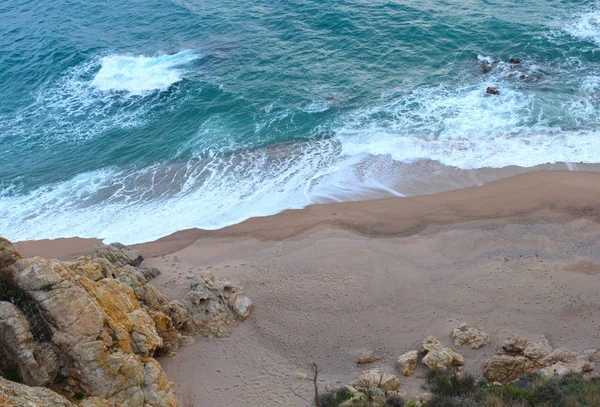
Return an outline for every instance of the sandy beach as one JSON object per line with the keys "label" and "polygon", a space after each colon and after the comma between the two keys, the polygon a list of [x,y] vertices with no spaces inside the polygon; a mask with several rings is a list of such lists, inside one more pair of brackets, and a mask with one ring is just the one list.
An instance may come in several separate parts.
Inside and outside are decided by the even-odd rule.
{"label": "sandy beach", "polygon": [[[600,346],[600,194],[600,173],[542,171],[520,175],[481,186],[424,196],[319,205],[260,218],[215,231],[185,230],[159,240],[136,246],[149,261],[163,272],[152,283],[171,299],[180,299],[189,289],[189,276],[206,270],[241,283],[256,307],[250,318],[236,328],[230,337],[215,339],[198,338],[194,345],[181,349],[176,357],[160,359],[169,379],[175,382],[182,406],[307,406],[310,402],[313,383],[297,378],[299,372],[309,374],[312,360],[321,368],[320,384],[352,381],[364,368],[355,364],[356,355],[363,349],[374,349],[384,357],[370,366],[394,373],[398,355],[417,348],[426,336],[433,335],[446,344],[451,345],[450,331],[464,321],[490,333],[493,343],[479,350],[454,348],[466,357],[465,370],[481,374],[484,359],[495,353],[497,345],[513,331],[535,340],[544,334],[554,347],[564,346],[576,351]],[[62,239],[55,241],[18,242],[15,246],[26,256],[38,255],[68,259],[87,254],[97,239]],[[419,392],[425,370],[419,367],[414,378],[401,378],[402,387],[410,393]]]}

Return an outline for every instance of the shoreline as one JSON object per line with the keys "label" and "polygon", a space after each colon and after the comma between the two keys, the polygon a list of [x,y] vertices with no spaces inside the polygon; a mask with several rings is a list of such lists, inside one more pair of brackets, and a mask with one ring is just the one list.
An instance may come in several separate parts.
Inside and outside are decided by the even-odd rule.
{"label": "shoreline", "polygon": [[[480,375],[485,362],[512,332],[537,341],[543,334],[554,348],[563,347],[579,352],[599,346],[600,334],[596,328],[600,310],[600,173],[566,172],[532,172],[478,186],[431,195],[316,205],[263,218],[255,218],[217,231],[186,230],[137,247],[150,264],[163,272],[150,283],[171,300],[181,299],[190,289],[190,277],[208,271],[241,284],[254,305],[253,314],[226,338],[198,338],[195,344],[181,349],[176,357],[159,359],[169,379],[176,383],[181,407],[213,405],[269,405],[306,406],[313,392],[312,383],[298,374],[310,374],[312,360],[320,364],[319,385],[324,390],[326,383],[348,383],[369,367],[393,373],[398,356],[409,350],[418,349],[426,336],[432,335],[448,346],[452,344],[450,332],[464,321],[490,334],[491,343],[479,350],[452,346],[466,359],[465,372]],[[90,239],[65,239],[58,241],[20,242],[14,245],[26,256],[53,252],[53,256],[72,257],[87,253],[97,241]],[[425,370],[421,365],[411,378],[400,377],[402,387],[411,395],[421,392]],[[380,361],[362,367],[355,364],[356,356],[364,349],[373,349],[383,357]]]}
{"label": "shoreline", "polygon": [[[263,240],[282,240],[302,233],[320,225],[350,230],[358,234],[377,237],[410,235],[431,224],[444,224],[479,218],[494,218],[518,214],[526,214],[545,209],[562,212],[570,212],[574,216],[600,216],[600,206],[595,208],[594,197],[600,195],[600,173],[591,172],[551,170],[525,172],[479,185],[424,195],[314,204],[300,209],[290,209],[273,215],[250,218],[242,222],[216,230],[192,229],[181,230],[153,241],[130,245],[152,256],[159,256],[183,249],[198,239],[209,237],[221,238],[227,237],[251,236]],[[26,255],[54,256],[62,260],[74,258],[88,253],[92,247],[103,240],[96,238],[71,237],[67,238],[15,241],[15,247]],[[479,207],[477,200],[488,200],[489,207]],[[385,213],[387,220],[377,221],[377,213]],[[414,218],[406,218],[402,213],[412,213]],[[510,197],[518,194],[520,199],[516,201]],[[374,217],[362,222],[368,216]],[[597,188],[594,181],[599,181]]]}

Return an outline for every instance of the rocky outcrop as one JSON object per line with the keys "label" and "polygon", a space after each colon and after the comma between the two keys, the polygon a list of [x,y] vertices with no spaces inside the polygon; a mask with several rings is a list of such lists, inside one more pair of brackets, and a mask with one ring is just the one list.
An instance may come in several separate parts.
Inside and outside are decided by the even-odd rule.
{"label": "rocky outcrop", "polygon": [[595,369],[595,350],[589,350],[580,354],[564,348],[553,349],[544,336],[538,343],[529,342],[527,338],[512,334],[504,343],[499,354],[491,357],[485,364],[484,375],[489,382],[509,383],[528,373],[537,372],[543,376],[549,377],[571,373],[582,374],[589,377]]}
{"label": "rocky outcrop", "polygon": [[476,349],[482,347],[490,342],[490,338],[488,334],[484,332],[473,327],[467,323],[462,323],[461,325],[454,329],[452,335],[454,342],[456,346],[469,345],[472,349]]}
{"label": "rocky outcrop", "polygon": [[428,336],[424,341],[422,347],[422,351],[425,355],[423,358],[422,362],[435,372],[444,372],[450,367],[458,367],[464,365],[464,358],[459,354],[444,345],[432,336]]}
{"label": "rocky outcrop", "polygon": [[[178,405],[174,388],[153,356],[162,354],[173,355],[182,344],[191,342],[191,337],[198,334],[220,336],[230,333],[233,326],[248,316],[252,306],[250,300],[244,296],[239,286],[207,274],[198,279],[193,289],[181,302],[169,300],[147,282],[160,273],[154,268],[147,266],[139,252],[119,244],[101,245],[95,248],[91,256],[68,262],[40,258],[22,259],[7,240],[0,239],[0,357],[7,361],[0,368],[10,369],[22,383],[32,386],[47,386],[70,399],[80,395],[88,396],[85,403],[90,407],[116,403],[124,407],[168,407]],[[31,389],[33,395],[46,391]]]}
{"label": "rocky outcrop", "polygon": [[416,366],[418,362],[419,356],[419,351],[410,351],[405,353],[399,357],[397,363],[397,367],[400,372],[403,376],[411,376],[413,373]]}

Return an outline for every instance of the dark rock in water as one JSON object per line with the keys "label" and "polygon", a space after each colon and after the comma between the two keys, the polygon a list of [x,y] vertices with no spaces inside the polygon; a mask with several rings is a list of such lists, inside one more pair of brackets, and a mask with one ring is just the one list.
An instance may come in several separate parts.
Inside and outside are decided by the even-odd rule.
{"label": "dark rock in water", "polygon": [[512,58],[510,58],[508,62],[511,64],[519,64],[522,62],[518,59]]}
{"label": "dark rock in water", "polygon": [[493,61],[492,63],[485,61],[483,61],[481,65],[481,68],[483,73],[487,73],[491,72],[494,66],[498,64],[498,61]]}
{"label": "dark rock in water", "polygon": [[499,95],[500,93],[500,92],[497,88],[491,87],[487,87],[486,92],[486,94],[495,95]]}

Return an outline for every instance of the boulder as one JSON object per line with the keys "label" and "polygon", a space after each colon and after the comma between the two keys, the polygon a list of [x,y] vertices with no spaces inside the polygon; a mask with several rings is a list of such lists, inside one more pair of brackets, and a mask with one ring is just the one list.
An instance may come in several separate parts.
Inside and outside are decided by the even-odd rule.
{"label": "boulder", "polygon": [[479,348],[489,343],[490,342],[490,338],[488,334],[482,331],[477,329],[466,323],[462,323],[461,325],[454,329],[452,335],[454,342],[456,346],[461,346],[467,344],[473,349]]}
{"label": "boulder", "polygon": [[397,367],[400,372],[403,376],[410,376],[412,375],[417,364],[418,363],[419,353],[418,351],[410,351],[405,353],[399,357],[397,363]]}
{"label": "boulder", "polygon": [[107,260],[116,267],[121,267],[126,265],[135,266],[133,267],[140,265],[144,260],[139,251],[125,246],[119,243],[113,243],[109,245],[102,244],[94,247],[91,256],[92,259],[103,258]]}
{"label": "boulder", "polygon": [[565,348],[557,348],[548,355],[541,360],[539,363],[546,366],[554,364],[558,362],[569,363],[573,363],[577,361],[579,355],[577,353]]}
{"label": "boulder", "polygon": [[72,403],[64,397],[49,389],[41,387],[30,387],[26,385],[6,380],[0,376],[0,406],[7,407],[75,407]]}
{"label": "boulder", "polygon": [[505,340],[502,346],[503,351],[509,354],[520,354],[527,347],[528,343],[528,338],[513,334],[506,340]]}
{"label": "boulder", "polygon": [[395,375],[387,373],[380,373],[376,368],[362,372],[358,378],[349,384],[353,388],[363,391],[369,391],[373,388],[378,388],[385,392],[396,391],[400,388],[400,383],[398,379]]}
{"label": "boulder", "polygon": [[500,92],[497,88],[491,87],[487,87],[486,90],[486,94],[493,95],[499,95],[500,93]]}
{"label": "boulder", "polygon": [[498,382],[504,384],[514,381],[525,374],[530,373],[538,369],[541,367],[531,360],[523,356],[499,355],[495,355],[486,361],[484,371],[484,375],[488,382]]}
{"label": "boulder", "polygon": [[435,372],[442,372],[453,366],[464,366],[464,357],[453,351],[431,336],[429,336],[424,341],[422,347],[422,351],[425,355],[423,358],[422,362]]}
{"label": "boulder", "polygon": [[539,343],[528,343],[522,351],[523,356],[533,360],[538,361],[547,357],[552,353],[552,348],[545,337],[543,335]]}
{"label": "boulder", "polygon": [[588,349],[590,350],[585,350],[582,355],[589,361],[591,362],[595,362],[599,360],[600,360],[600,353],[598,350],[594,349]]}
{"label": "boulder", "polygon": [[372,350],[362,350],[357,357],[356,363],[359,364],[367,364],[372,363],[376,361],[381,360],[381,357],[376,351]]}

